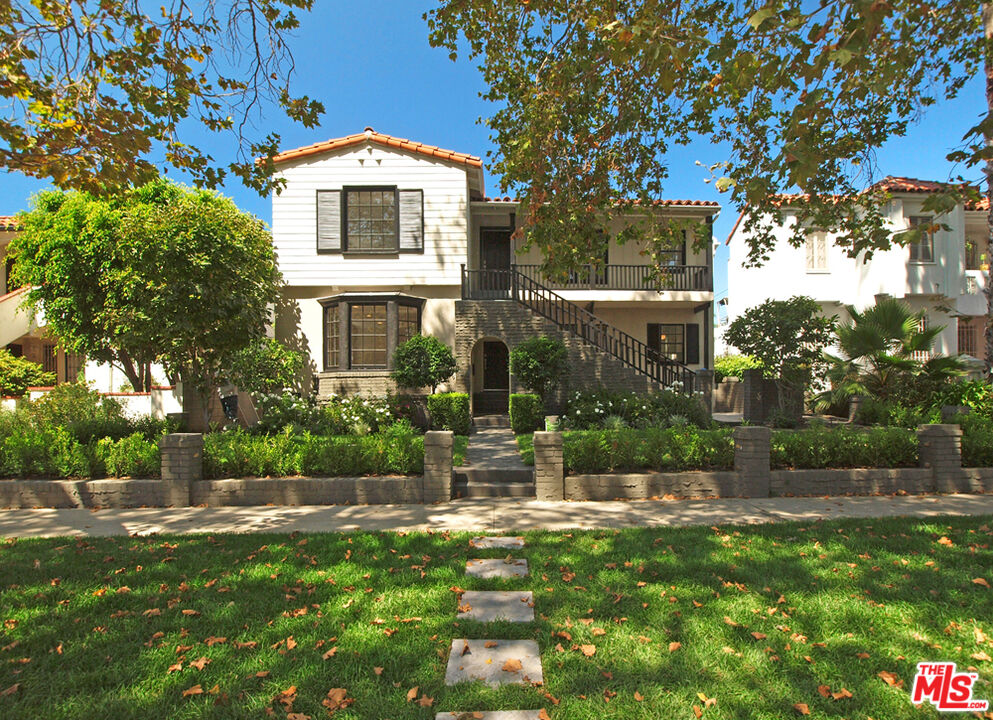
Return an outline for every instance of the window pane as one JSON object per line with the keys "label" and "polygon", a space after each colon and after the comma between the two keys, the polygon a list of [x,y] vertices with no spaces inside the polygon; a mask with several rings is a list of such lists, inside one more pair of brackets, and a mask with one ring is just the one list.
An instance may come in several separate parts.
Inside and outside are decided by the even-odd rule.
{"label": "window pane", "polygon": [[397,250],[395,192],[391,190],[348,190],[345,195],[346,203],[347,226],[346,249],[354,251],[369,250]]}
{"label": "window pane", "polygon": [[333,305],[325,308],[325,368],[330,369],[339,367],[340,348],[339,331],[339,309],[338,305]]}
{"label": "window pane", "polygon": [[351,367],[386,368],[386,304],[356,304],[351,306],[350,340],[351,344]]}
{"label": "window pane", "polygon": [[924,225],[926,229],[922,230],[921,236],[918,242],[914,242],[909,245],[911,261],[920,262],[929,262],[933,261],[933,246],[934,242],[933,219],[925,216],[913,216],[909,218],[909,225],[912,229]]}
{"label": "window pane", "polygon": [[419,308],[412,306],[402,305],[398,305],[398,345],[407,341],[420,332],[419,323]]}
{"label": "window pane", "polygon": [[660,354],[663,358],[680,362],[684,362],[684,326],[681,324],[661,324],[659,327],[659,350]]}

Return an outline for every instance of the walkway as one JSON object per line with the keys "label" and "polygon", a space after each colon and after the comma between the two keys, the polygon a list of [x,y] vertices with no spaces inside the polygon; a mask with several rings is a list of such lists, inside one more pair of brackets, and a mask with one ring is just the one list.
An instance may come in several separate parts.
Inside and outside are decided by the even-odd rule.
{"label": "walkway", "polygon": [[608,528],[761,523],[846,518],[993,514],[993,494],[977,495],[832,497],[586,502],[546,502],[508,498],[467,499],[437,505],[157,508],[91,510],[69,509],[0,510],[0,537],[39,537],[69,535],[99,536],[162,533],[330,532],[364,530],[375,531],[401,530],[420,531],[445,529],[480,532],[498,532],[584,528]]}
{"label": "walkway", "polygon": [[491,470],[533,470],[521,461],[520,455],[516,439],[510,428],[480,428],[473,432],[469,437],[467,452],[468,467]]}

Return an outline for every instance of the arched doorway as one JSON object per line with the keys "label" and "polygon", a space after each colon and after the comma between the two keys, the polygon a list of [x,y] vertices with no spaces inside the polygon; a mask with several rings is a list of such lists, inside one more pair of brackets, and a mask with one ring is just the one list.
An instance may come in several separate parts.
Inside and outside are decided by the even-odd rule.
{"label": "arched doorway", "polygon": [[484,338],[476,342],[472,352],[472,385],[473,415],[478,415],[507,414],[508,410],[510,382],[509,377],[509,351],[505,342],[492,338]]}

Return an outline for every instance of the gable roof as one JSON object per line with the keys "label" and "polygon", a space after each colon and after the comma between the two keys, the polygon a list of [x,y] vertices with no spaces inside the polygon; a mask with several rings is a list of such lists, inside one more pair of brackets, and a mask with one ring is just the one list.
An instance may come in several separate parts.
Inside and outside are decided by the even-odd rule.
{"label": "gable roof", "polygon": [[363,132],[329,140],[281,152],[273,157],[273,161],[277,164],[313,155],[341,149],[368,142],[374,143],[389,148],[404,150],[426,156],[476,168],[482,168],[482,160],[478,157],[402,138],[399,138],[374,131],[372,127],[366,127]]}
{"label": "gable roof", "polygon": [[0,231],[17,231],[21,229],[20,221],[14,216],[0,216]]}

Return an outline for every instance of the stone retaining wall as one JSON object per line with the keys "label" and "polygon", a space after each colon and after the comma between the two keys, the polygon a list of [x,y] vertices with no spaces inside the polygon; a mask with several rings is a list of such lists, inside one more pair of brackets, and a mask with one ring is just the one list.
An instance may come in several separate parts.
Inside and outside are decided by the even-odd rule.
{"label": "stone retaining wall", "polygon": [[0,508],[31,508],[35,507],[66,508],[164,506],[169,505],[170,486],[159,479],[101,479],[97,480],[18,480],[0,481]]}
{"label": "stone retaining wall", "polygon": [[224,506],[364,504],[380,504],[397,503],[416,504],[422,501],[422,478],[418,476],[385,476],[377,477],[283,478],[248,478],[209,480],[194,483],[191,488],[191,505]]}
{"label": "stone retaining wall", "polygon": [[770,495],[775,496],[893,494],[901,491],[911,494],[935,492],[934,474],[928,469],[915,468],[880,469],[876,468],[855,468],[851,469],[823,469],[777,470],[771,472]]}
{"label": "stone retaining wall", "polygon": [[569,500],[601,500],[650,498],[668,495],[679,497],[726,497],[740,494],[740,481],[737,473],[730,471],[715,472],[697,472],[626,474],[572,475],[564,477],[565,498]]}

